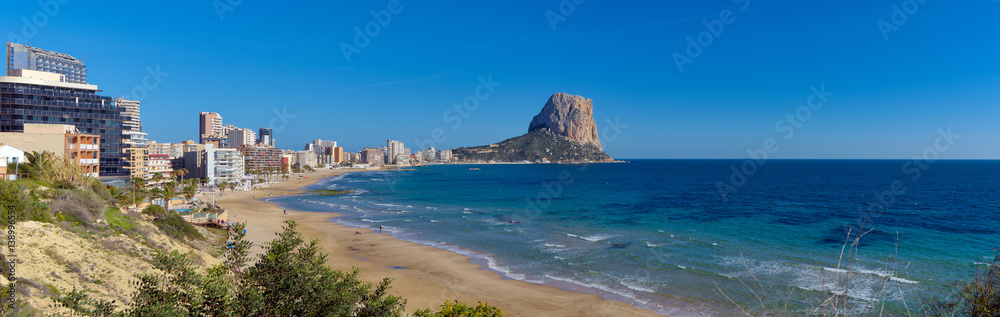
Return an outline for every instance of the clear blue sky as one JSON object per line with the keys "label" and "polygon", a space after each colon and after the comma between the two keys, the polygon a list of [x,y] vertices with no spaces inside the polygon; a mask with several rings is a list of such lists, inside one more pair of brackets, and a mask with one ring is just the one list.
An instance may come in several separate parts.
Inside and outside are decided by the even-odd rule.
{"label": "clear blue sky", "polygon": [[[401,1],[401,10],[347,62],[340,43],[354,44],[355,30],[374,20],[369,11],[385,10],[391,1],[339,1],[316,4],[243,0],[220,16],[212,1],[66,1],[48,13],[34,1],[9,1],[0,12],[0,27],[6,42],[12,34],[40,47],[86,59],[90,80],[110,96],[131,96],[135,87],[142,87],[148,66],[169,74],[159,82],[149,79],[142,114],[145,129],[156,141],[173,142],[197,138],[197,112],[221,112],[225,122],[254,129],[275,124],[278,147],[297,149],[314,138],[337,140],[350,151],[384,145],[387,138],[399,139],[416,151],[415,140],[431,138],[431,131],[439,127],[448,140],[436,144],[438,149],[487,144],[525,133],[529,122],[553,92],[564,92],[594,99],[596,119],[608,153],[617,158],[744,158],[748,149],[760,147],[766,138],[775,138],[781,147],[772,158],[909,158],[932,146],[941,127],[962,135],[941,157],[1000,159],[1000,0],[926,1],[893,21],[894,5],[903,6],[907,1],[820,0],[816,1],[587,1],[559,13],[561,1]],[[813,85],[835,94],[787,139],[777,121],[806,103]],[[679,71],[673,53],[686,54],[689,36],[694,39],[725,10],[733,12],[719,34]],[[456,128],[447,109],[473,95],[483,75],[501,84]],[[607,118],[629,126],[619,132],[607,127]],[[274,110],[292,115],[280,120]],[[549,9],[566,19],[545,15]]]}

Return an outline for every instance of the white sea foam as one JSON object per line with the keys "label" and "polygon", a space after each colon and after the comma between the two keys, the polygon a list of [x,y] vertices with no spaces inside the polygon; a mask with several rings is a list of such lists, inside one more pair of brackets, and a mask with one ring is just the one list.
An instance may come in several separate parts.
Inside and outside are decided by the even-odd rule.
{"label": "white sea foam", "polygon": [[618,283],[632,290],[650,293],[656,293],[656,289],[648,285],[649,283],[633,280],[623,280]]}
{"label": "white sea foam", "polygon": [[784,284],[804,290],[826,292],[830,292],[847,297],[856,302],[856,307],[863,309],[884,298],[890,300],[899,300],[901,296],[894,286],[886,285],[886,280],[896,283],[917,284],[918,282],[895,276],[883,270],[874,270],[857,267],[852,269],[828,267],[818,267],[806,265],[773,261],[762,261],[735,257],[726,260],[726,265],[736,268],[736,272],[727,277],[744,279],[752,277],[778,281]]}
{"label": "white sea foam", "polygon": [[649,247],[658,247],[663,245],[661,244],[654,244],[650,242],[646,242],[646,246]]}
{"label": "white sea foam", "polygon": [[555,276],[550,274],[546,274],[545,277],[554,280],[569,283],[588,288],[600,290],[609,293],[624,297],[630,299],[634,300],[642,304],[646,304],[649,300],[643,300],[636,298],[635,294],[630,292],[610,287],[601,283],[597,283],[583,282],[579,281],[569,278],[564,278]]}
{"label": "white sea foam", "polygon": [[608,234],[593,234],[595,235],[583,236],[577,236],[580,238],[587,241],[596,242],[604,240],[609,238],[614,237],[614,235]]}
{"label": "white sea foam", "polygon": [[919,284],[919,282],[917,281],[910,280],[893,276],[894,277],[890,277],[890,280],[893,281],[906,284]]}

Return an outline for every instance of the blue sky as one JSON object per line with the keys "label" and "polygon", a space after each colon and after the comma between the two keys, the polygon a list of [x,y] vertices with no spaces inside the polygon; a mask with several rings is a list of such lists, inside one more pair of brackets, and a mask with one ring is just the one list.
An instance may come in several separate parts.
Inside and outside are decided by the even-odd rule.
{"label": "blue sky", "polygon": [[[1000,159],[1000,35],[1000,0],[852,1],[848,0],[790,1],[582,1],[401,1],[391,14],[392,1],[357,1],[316,4],[243,0],[145,2],[50,0],[60,5],[44,8],[34,1],[7,2],[0,15],[3,36],[85,59],[91,80],[109,96],[142,97],[144,128],[154,140],[168,143],[197,138],[198,111],[221,112],[225,122],[248,128],[274,126],[279,147],[297,149],[314,138],[336,140],[349,151],[384,145],[387,138],[399,139],[415,150],[417,141],[440,148],[482,145],[522,134],[552,93],[564,92],[594,99],[596,120],[607,152],[617,158],[741,158],[773,137],[780,147],[771,158],[912,158],[933,145],[941,127],[961,135],[941,158]],[[833,94],[785,139],[789,122],[778,122],[807,103],[813,86]],[[483,76],[499,85],[456,125],[454,106],[473,96]],[[355,28],[364,29],[384,9],[392,18],[346,59],[341,43],[355,45]],[[676,62],[678,54],[691,58],[681,72]],[[688,37],[706,44],[689,49]],[[143,79],[158,66],[159,78]],[[430,139],[437,128],[439,142]]]}

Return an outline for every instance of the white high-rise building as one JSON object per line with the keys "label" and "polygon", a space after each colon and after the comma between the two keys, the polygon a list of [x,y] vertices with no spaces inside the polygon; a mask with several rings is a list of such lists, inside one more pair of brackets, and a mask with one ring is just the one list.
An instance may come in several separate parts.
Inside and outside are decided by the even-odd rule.
{"label": "white high-rise building", "polygon": [[133,101],[118,97],[114,99],[116,104],[125,108],[125,112],[121,112],[124,119],[123,124],[125,128],[122,133],[126,136],[122,142],[129,147],[138,148],[142,148],[146,147],[147,141],[147,133],[142,132],[142,126],[140,118],[140,101]]}
{"label": "white high-rise building", "polygon": [[243,157],[239,151],[235,149],[219,149],[210,144],[206,144],[204,157],[205,161],[203,165],[206,170],[205,175],[210,180],[211,184],[216,185],[223,182],[232,183],[241,183],[244,175],[244,161]]}
{"label": "white high-rise building", "polygon": [[426,161],[432,162],[436,160],[436,151],[434,147],[431,147],[424,151],[423,152],[424,156],[423,160]]}
{"label": "white high-rise building", "polygon": [[409,154],[404,152],[404,143],[397,140],[387,140],[387,145],[386,149],[387,153],[386,158],[387,159],[386,164],[398,164],[397,160],[398,156],[406,154],[407,155]]}

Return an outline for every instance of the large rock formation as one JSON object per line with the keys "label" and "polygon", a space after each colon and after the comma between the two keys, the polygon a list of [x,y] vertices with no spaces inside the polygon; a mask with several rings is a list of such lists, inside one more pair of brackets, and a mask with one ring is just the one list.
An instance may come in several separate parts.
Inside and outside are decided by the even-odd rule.
{"label": "large rock formation", "polygon": [[587,98],[563,93],[557,93],[551,96],[539,114],[534,117],[529,126],[529,132],[546,128],[558,135],[564,136],[570,140],[583,144],[592,144],[602,150],[595,121],[593,117],[593,101]]}
{"label": "large rock formation", "polygon": [[491,145],[455,149],[452,154],[458,159],[464,161],[529,162],[605,162],[614,160],[604,152],[601,147],[595,122],[593,118],[593,102],[583,97],[557,93],[551,97],[542,110],[531,122],[528,133]]}

